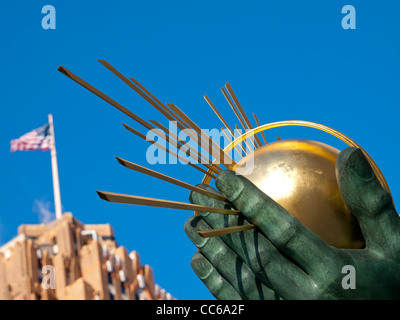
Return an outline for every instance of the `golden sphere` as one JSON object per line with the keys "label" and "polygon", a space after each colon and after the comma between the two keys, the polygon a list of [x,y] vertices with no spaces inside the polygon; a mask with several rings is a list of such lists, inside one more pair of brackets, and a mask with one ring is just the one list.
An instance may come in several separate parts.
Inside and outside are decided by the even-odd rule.
{"label": "golden sphere", "polygon": [[[292,139],[290,140],[281,140],[267,144],[241,160],[234,169],[254,183],[258,188],[273,199],[307,227],[331,245],[340,248],[363,248],[364,240],[358,223],[345,204],[338,187],[336,178],[335,165],[339,150],[326,144],[312,140]],[[254,161],[254,167],[251,166],[251,161]]]}

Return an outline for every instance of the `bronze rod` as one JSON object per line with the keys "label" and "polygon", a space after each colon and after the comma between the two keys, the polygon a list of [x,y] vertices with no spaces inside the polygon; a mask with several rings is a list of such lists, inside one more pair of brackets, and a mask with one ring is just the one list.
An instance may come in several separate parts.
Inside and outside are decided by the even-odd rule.
{"label": "bronze rod", "polygon": [[198,233],[201,237],[206,238],[212,237],[229,234],[237,232],[239,232],[247,230],[255,229],[255,225],[249,224],[247,225],[235,226],[217,229],[198,231]]}
{"label": "bronze rod", "polygon": [[[156,128],[154,127],[141,118],[131,111],[114,100],[96,88],[79,77],[73,73],[69,70],[62,66],[58,67],[58,71],[62,73],[82,86],[86,89],[93,93],[116,108],[130,117],[148,129],[152,130]],[[202,172],[215,178],[215,176],[208,173],[208,172],[193,164],[190,163],[188,164]],[[177,155],[176,155],[180,160],[187,161]],[[168,150],[167,148],[167,152],[172,153]],[[162,147],[161,144],[157,146]]]}
{"label": "bronze rod", "polygon": [[[211,156],[212,154],[212,150],[210,153],[210,149],[211,147],[208,141],[203,137],[195,130],[188,125],[186,124],[183,125],[189,130],[188,132],[190,137],[195,140],[197,141],[197,145],[201,148],[203,143],[209,147],[209,150],[208,152]],[[218,170],[223,171],[219,167],[215,165],[215,168]],[[203,159],[204,161],[205,157],[201,152],[200,155]],[[192,133],[192,130],[194,130],[196,134],[195,137]],[[209,162],[209,158],[205,161],[208,163]],[[178,114],[177,117],[179,117]],[[200,160],[199,162],[201,162]]]}
{"label": "bronze rod", "polygon": [[[62,66],[58,67],[58,71],[59,71],[85,88],[99,97],[113,106],[133,119],[145,127],[150,130],[154,129],[154,127],[138,116],[134,113],[117,102],[99,90],[82,79],[73,73],[69,70]],[[103,63],[107,64],[104,60]]]}
{"label": "bronze rod", "polygon": [[[171,136],[173,140],[174,139],[177,144],[177,148],[178,146],[182,147],[184,141],[181,141],[177,135],[173,133],[169,130],[163,125],[157,121],[155,120],[150,120],[150,122],[154,125],[159,127],[170,139]],[[201,162],[201,160],[199,157],[198,153],[196,151],[196,158],[191,157],[194,158],[192,159],[198,162]],[[202,154],[203,160],[206,159]],[[207,161],[208,163],[208,158]]]}
{"label": "bronze rod", "polygon": [[[143,98],[150,104],[165,117],[170,121],[175,121],[174,117],[169,114],[168,110],[164,110],[164,108],[156,103],[155,101],[133,83],[128,78],[123,75],[117,70],[107,62],[104,60],[98,60],[99,62],[118,77]],[[179,122],[177,120],[177,127],[182,130],[183,128]],[[146,91],[148,92],[147,88]]]}
{"label": "bronze rod", "polygon": [[[253,113],[253,116],[256,122],[257,126],[260,126],[260,123],[255,113]],[[267,141],[263,131],[261,131],[261,134],[263,139],[265,143],[266,145],[267,143]]]}
{"label": "bronze rod", "polygon": [[[130,117],[145,127],[150,130],[156,129],[156,128],[131,111],[120,104],[105,94],[88,83],[64,67],[60,66],[57,71],[59,71],[79,84],[85,88],[98,96]],[[169,142],[169,140],[166,141]]]}
{"label": "bronze rod", "polygon": [[[217,116],[224,125],[230,132],[233,138],[234,137],[235,137],[234,133],[230,126],[228,124],[215,106],[212,102],[208,97],[206,94],[204,97],[207,102]],[[242,144],[240,144],[240,145],[245,153],[246,153],[246,150],[244,149]],[[229,137],[224,131],[225,136],[227,136],[229,140]],[[240,150],[239,153],[240,155]]]}
{"label": "bronze rod", "polygon": [[[248,117],[235,94],[232,88],[229,83],[228,81],[225,86],[227,89],[234,102],[243,118],[248,127],[248,129],[253,129],[253,127]],[[258,136],[255,136],[255,141],[259,148],[262,145],[260,140],[259,140]]]}
{"label": "bronze rod", "polygon": [[[231,99],[224,88],[221,88],[221,90],[228,103],[235,114],[237,118],[240,122],[244,130],[246,131],[246,126],[243,120],[239,114],[238,111],[233,103]],[[250,147],[246,139],[246,142],[250,150],[254,149]],[[252,142],[255,150],[256,148],[256,147],[253,141]],[[236,129],[239,129],[237,126]]]}
{"label": "bronze rod", "polygon": [[228,200],[221,196],[198,187],[189,184],[185,182],[179,180],[158,172],[139,165],[123,159],[116,157],[117,161],[122,165],[130,169],[159,179],[170,183],[205,195],[214,199],[228,203]]}
{"label": "bronze rod", "polygon": [[110,192],[100,191],[96,191],[101,199],[111,202],[138,205],[157,207],[176,209],[185,210],[193,210],[203,212],[210,212],[224,214],[235,215],[239,215],[241,211],[235,210],[225,209],[192,204],[160,199],[123,194]]}
{"label": "bronze rod", "polygon": [[[208,135],[203,136],[202,134],[203,130],[196,125],[188,116],[175,105],[171,103],[166,104],[170,107],[172,111],[182,118],[185,119],[188,124],[187,129],[194,129],[200,139],[201,143],[199,144],[200,148],[202,142],[203,143],[209,148],[208,152],[211,156],[212,154],[212,150],[218,151],[218,147],[222,152],[223,155],[224,153],[220,146],[214,147],[215,143],[212,140]],[[208,137],[208,142],[207,140]],[[221,151],[220,154],[221,156]]]}
{"label": "bronze rod", "polygon": [[130,80],[133,82],[143,91],[149,96],[174,118],[179,124],[179,122],[184,126],[186,126],[187,125],[185,121],[178,116],[172,111],[171,112],[170,108],[163,103],[155,96],[148,90],[138,81],[135,78],[131,77],[130,76]]}
{"label": "bronze rod", "polygon": [[206,94],[204,97],[207,102],[217,116],[223,124],[230,132],[232,135],[233,137],[234,135],[233,131],[225,120],[215,106],[208,97]]}
{"label": "bronze rod", "polygon": [[[250,153],[254,151],[254,150],[250,145],[247,140],[249,138],[247,138],[242,141],[242,142],[246,144],[249,150],[248,154],[249,153]],[[240,127],[239,129],[238,125],[235,125],[235,129],[238,130],[239,133]]]}
{"label": "bronze rod", "polygon": [[[202,164],[213,171],[218,174],[222,170],[218,167],[214,167],[212,163],[209,163],[209,160],[206,158],[200,152],[200,155],[196,149],[196,159],[192,157],[193,159]],[[153,120],[151,120],[152,123],[162,129],[168,136],[172,134],[172,138],[182,147],[183,147],[187,148],[179,141],[177,136],[175,134],[170,132],[167,128],[157,121]],[[191,138],[196,139],[197,141],[196,137],[192,138],[194,136],[190,135]],[[189,150],[188,147],[187,150]]]}
{"label": "bronze rod", "polygon": [[57,69],[59,71],[85,88],[99,97],[113,106],[133,119],[145,127],[150,130],[154,129],[154,127],[141,118],[131,111],[114,100],[99,90],[82,79],[67,69],[61,66]]}
{"label": "bronze rod", "polygon": [[[211,141],[210,146],[215,149],[213,150],[219,151],[220,158],[219,161],[229,169],[231,169],[233,165],[237,164],[236,163],[229,155],[225,153],[223,149],[217,144],[215,144],[209,136],[199,127],[183,112],[175,105],[170,103],[166,104],[176,113],[181,117],[200,135],[204,135],[204,137]],[[228,164],[229,163],[224,163],[223,159],[225,155],[230,163]]]}
{"label": "bronze rod", "polygon": [[[226,133],[224,128],[221,128],[221,129],[224,134],[230,141],[230,142],[234,141],[229,137],[228,133]],[[236,145],[235,148],[237,151],[239,155],[243,156],[242,152],[238,147],[238,145]],[[239,145],[242,147],[242,148],[245,155],[246,155],[246,154],[245,147],[244,149],[242,144]]]}
{"label": "bronze rod", "polygon": [[148,90],[135,79],[130,77],[130,80],[122,74],[107,62],[104,60],[99,60],[99,62],[112,72],[123,81],[130,87],[150,104],[165,117],[170,121],[176,121],[176,124],[179,129],[182,130],[185,128],[185,123],[178,117],[167,107]]}
{"label": "bronze rod", "polygon": [[[197,159],[194,160],[196,160],[200,163],[207,167],[209,170],[211,166],[212,167],[214,172],[218,174],[222,171],[222,169],[216,165],[215,165],[208,160],[202,153],[200,153],[196,150]],[[152,121],[152,123],[160,127],[165,132],[168,134],[168,129],[160,123],[157,121]],[[189,150],[190,149],[182,144],[186,142],[187,141],[182,142],[178,140],[179,136],[178,138],[174,133],[173,137],[181,146],[187,150]],[[190,135],[189,135],[192,139],[196,139],[198,141],[197,137],[196,137],[192,135],[191,131],[189,131]],[[197,143],[198,146],[201,147],[201,144]]]}
{"label": "bronze rod", "polygon": [[[85,88],[98,96],[110,104],[130,117],[142,125],[149,130],[157,129],[155,127],[140,117],[111,98],[82,79],[77,76],[73,73],[65,68],[61,66],[58,69],[59,71],[79,84]],[[200,168],[197,165],[196,168]],[[166,141],[169,142],[169,140]]]}
{"label": "bronze rod", "polygon": [[[154,144],[160,148],[167,152],[173,156],[176,157],[185,163],[187,162],[187,159],[185,159],[172,151],[153,140],[151,141],[147,140],[146,136],[134,129],[127,125],[123,123],[123,126],[129,131],[133,133],[139,137],[152,144]],[[217,177],[198,166],[192,163],[188,162],[188,166],[189,165],[199,171],[215,179]]]}
{"label": "bronze rod", "polygon": [[224,96],[231,108],[235,114],[237,118],[240,122],[244,130],[246,130],[246,127],[244,122],[240,116],[237,109],[236,108],[231,99],[227,93],[225,89],[226,88],[221,88],[221,90]]}

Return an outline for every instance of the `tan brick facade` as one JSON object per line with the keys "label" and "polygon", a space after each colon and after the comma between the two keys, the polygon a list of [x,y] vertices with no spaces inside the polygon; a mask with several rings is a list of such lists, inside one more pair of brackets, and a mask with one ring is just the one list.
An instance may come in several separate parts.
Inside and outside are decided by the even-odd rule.
{"label": "tan brick facade", "polygon": [[[62,218],[47,225],[21,225],[18,230],[18,236],[7,243],[0,248],[0,299],[49,300],[53,299],[70,300],[92,300],[96,299],[105,300],[132,300],[175,299],[154,283],[153,269],[149,265],[142,266],[138,253],[134,251],[130,253],[123,247],[116,244],[113,228],[109,224],[101,225],[84,225],[73,217],[71,213],[65,213]],[[50,288],[53,283],[56,289]],[[43,269],[46,265],[49,270]],[[55,277],[51,277],[53,271]]]}

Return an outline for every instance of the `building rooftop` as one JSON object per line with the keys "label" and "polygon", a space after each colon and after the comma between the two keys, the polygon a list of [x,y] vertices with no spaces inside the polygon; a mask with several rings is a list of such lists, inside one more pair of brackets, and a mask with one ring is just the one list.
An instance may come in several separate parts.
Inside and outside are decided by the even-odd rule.
{"label": "building rooftop", "polygon": [[48,224],[32,225],[21,225],[18,229],[18,235],[0,248],[0,299],[49,300],[59,299],[88,300],[168,300],[175,299],[154,282],[153,270],[150,266],[141,264],[139,254],[135,251],[128,252],[126,248],[117,244],[113,228],[108,224],[98,224],[84,225],[69,213],[65,213],[61,218]]}

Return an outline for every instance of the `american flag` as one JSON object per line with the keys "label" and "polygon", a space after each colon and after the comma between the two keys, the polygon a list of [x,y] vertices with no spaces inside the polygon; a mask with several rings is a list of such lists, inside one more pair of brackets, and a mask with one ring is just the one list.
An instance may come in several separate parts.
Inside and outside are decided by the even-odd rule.
{"label": "american flag", "polygon": [[54,140],[52,135],[50,133],[50,124],[45,124],[47,125],[42,126],[27,133],[20,137],[21,138],[11,140],[11,153],[18,150],[25,151],[32,151],[39,150],[43,151],[51,149]]}

